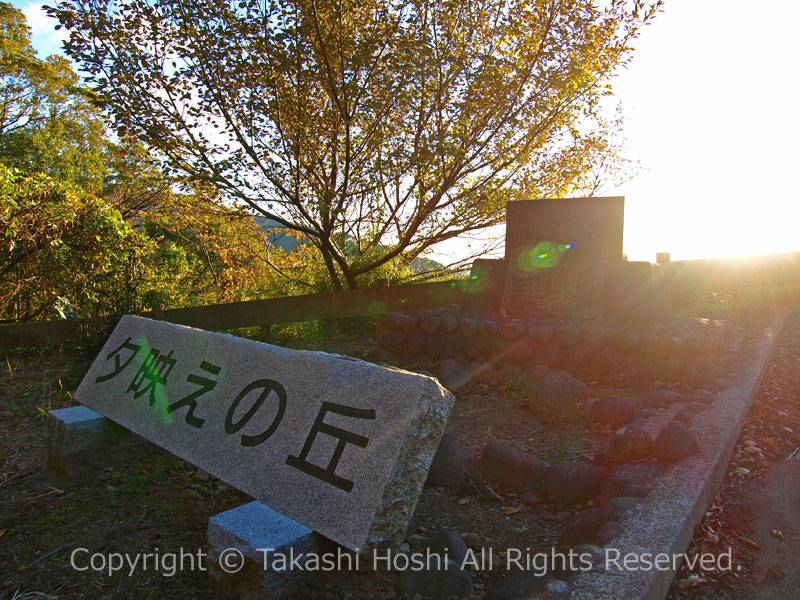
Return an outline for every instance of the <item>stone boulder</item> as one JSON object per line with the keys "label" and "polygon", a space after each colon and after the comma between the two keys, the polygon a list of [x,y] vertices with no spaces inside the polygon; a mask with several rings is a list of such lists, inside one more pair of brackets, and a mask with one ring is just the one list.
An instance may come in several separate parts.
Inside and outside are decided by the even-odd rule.
{"label": "stone boulder", "polygon": [[706,389],[699,389],[694,391],[692,398],[693,402],[702,403],[708,405],[713,404],[717,399],[717,395],[714,393]]}
{"label": "stone boulder", "polygon": [[508,344],[506,350],[506,355],[509,361],[518,366],[522,367],[530,364],[537,356],[537,348],[534,343],[527,339],[522,338]]}
{"label": "stone boulder", "polygon": [[576,345],[580,340],[581,333],[578,327],[566,325],[568,326],[559,327],[555,329],[553,337],[554,342],[558,345],[565,348],[570,348]]}
{"label": "stone boulder", "polygon": [[419,321],[419,315],[409,313],[405,315],[401,324],[401,328],[404,333],[409,334],[413,333],[416,329],[418,325]]}
{"label": "stone boulder", "polygon": [[562,353],[561,348],[554,344],[547,344],[538,348],[535,356],[534,361],[552,368],[556,366],[561,361]]}
{"label": "stone boulder", "polygon": [[637,348],[640,342],[640,337],[631,331],[619,330],[612,333],[612,342],[618,349],[624,352],[628,352]]}
{"label": "stone boulder", "polygon": [[580,557],[575,565],[578,569],[577,572],[584,571],[590,563],[593,568],[599,566],[604,569],[606,555],[606,551],[596,545],[587,543],[578,544],[573,549],[575,555]]}
{"label": "stone boulder", "polygon": [[442,332],[448,335],[454,334],[459,328],[459,323],[458,319],[452,317],[448,317],[443,320],[442,327]]}
{"label": "stone boulder", "polygon": [[554,334],[554,328],[550,326],[533,324],[528,326],[526,330],[527,336],[531,338],[535,342],[539,344],[548,344],[553,340]]}
{"label": "stone boulder", "polygon": [[520,339],[525,333],[525,327],[523,323],[513,322],[504,322],[500,327],[500,334],[505,341],[510,343]]}
{"label": "stone boulder", "polygon": [[604,345],[607,339],[606,331],[602,327],[595,325],[586,325],[581,332],[581,339],[591,348],[595,349]]}
{"label": "stone boulder", "polygon": [[388,312],[384,318],[383,323],[386,330],[398,330],[401,328],[403,321],[405,317],[405,314],[401,312]]}
{"label": "stone boulder", "polygon": [[521,389],[525,375],[521,369],[510,364],[503,364],[496,372],[496,380],[497,385],[501,385],[509,389]]}
{"label": "stone boulder", "polygon": [[429,538],[424,544],[431,554],[436,554],[442,556],[446,556],[459,566],[463,564],[467,556],[468,547],[463,538],[458,534],[450,530],[440,530]]}
{"label": "stone boulder", "polygon": [[425,346],[424,353],[427,358],[432,361],[436,361],[440,359],[445,355],[447,348],[447,341],[444,335],[433,335],[428,337]]}
{"label": "stone boulder", "polygon": [[476,361],[483,356],[486,350],[486,341],[482,338],[478,337],[474,337],[468,341],[467,341],[462,352],[463,356],[469,361]]}
{"label": "stone boulder", "polygon": [[622,522],[638,513],[642,511],[644,505],[641,498],[637,497],[621,496],[609,500],[604,506],[608,520],[613,521]]}
{"label": "stone boulder", "polygon": [[480,459],[480,466],[481,478],[485,481],[497,481],[505,488],[520,493],[539,490],[549,474],[550,468],[547,463],[532,455],[521,451],[499,442],[492,442],[483,448]]}
{"label": "stone boulder", "polygon": [[598,531],[595,537],[595,541],[598,545],[603,546],[607,545],[623,533],[623,527],[618,521],[607,521]]}
{"label": "stone boulder", "polygon": [[540,365],[529,366],[524,369],[525,374],[524,383],[526,387],[543,376],[551,372],[550,367],[542,364],[538,364]]}
{"label": "stone boulder", "polygon": [[462,489],[468,484],[470,476],[475,470],[475,462],[469,450],[453,432],[445,432],[442,436],[428,472],[426,480],[427,485],[444,487],[456,489]]}
{"label": "stone boulder", "polygon": [[426,335],[431,336],[437,334],[442,327],[443,321],[440,317],[434,316],[425,316],[420,319],[419,326],[420,328]]}
{"label": "stone boulder", "polygon": [[559,363],[561,369],[574,373],[583,370],[583,366],[587,358],[592,352],[588,346],[582,343],[578,343],[578,344],[563,351]]}
{"label": "stone boulder", "polygon": [[676,421],[672,421],[662,429],[657,438],[655,444],[655,451],[657,459],[663,463],[672,463],[688,457],[696,455],[700,449],[696,438],[694,434],[687,426],[680,422]]}
{"label": "stone boulder", "polygon": [[386,330],[381,334],[378,345],[395,357],[401,357],[404,352],[406,337],[402,332],[394,330]]}
{"label": "stone boulder", "polygon": [[545,484],[545,490],[549,499],[556,504],[582,504],[597,497],[602,491],[603,483],[609,472],[608,467],[584,462],[571,462],[552,466]]}
{"label": "stone boulder", "polygon": [[425,350],[427,342],[427,338],[423,332],[416,331],[406,336],[405,351],[407,355],[413,358],[417,358],[421,356]]}
{"label": "stone boulder", "polygon": [[652,455],[654,451],[654,441],[649,432],[640,426],[632,425],[626,425],[616,431],[611,439],[609,450],[612,460],[618,464],[636,461],[644,459]]}
{"label": "stone boulder", "polygon": [[610,397],[597,400],[591,407],[590,413],[593,422],[603,423],[617,427],[628,424],[634,420],[635,416],[635,406],[628,400],[621,397]]}
{"label": "stone boulder", "polygon": [[447,358],[454,358],[461,355],[467,343],[467,339],[459,334],[444,336],[445,342],[445,349],[444,356]]}
{"label": "stone boulder", "polygon": [[666,467],[654,461],[624,464],[614,467],[605,481],[603,490],[599,500],[605,502],[613,498],[621,496],[645,498],[654,486],[658,478],[666,471]]}
{"label": "stone boulder", "polygon": [[462,318],[459,323],[459,332],[466,338],[470,339],[474,337],[477,333],[478,329],[478,324],[475,320],[468,318]]}
{"label": "stone boulder", "polygon": [[555,600],[565,599],[569,597],[569,588],[565,582],[554,578],[549,574],[542,574],[537,569],[525,570],[516,569],[511,571],[496,583],[489,587],[482,600]]}
{"label": "stone boulder", "polygon": [[535,413],[549,413],[568,414],[579,410],[582,403],[588,399],[589,391],[585,384],[565,371],[551,371],[527,385],[528,407]]}
{"label": "stone boulder", "polygon": [[498,325],[494,320],[490,319],[486,319],[478,322],[478,333],[483,337],[488,338],[493,337],[498,334],[499,329]]}
{"label": "stone boulder", "polygon": [[657,404],[664,404],[669,405],[677,403],[684,403],[693,401],[691,395],[671,390],[660,390],[654,394],[651,398],[650,404],[654,405]]}
{"label": "stone boulder", "polygon": [[467,597],[473,594],[473,583],[469,573],[461,569],[460,565],[451,560],[443,561],[432,558],[426,569],[416,569],[408,568],[400,571],[398,581],[401,592],[410,597],[417,595],[433,600],[449,600],[453,597]]}
{"label": "stone boulder", "polygon": [[456,360],[448,359],[442,362],[438,371],[438,378],[440,382],[445,388],[454,393],[459,391],[471,382],[471,375],[469,371],[461,366]]}
{"label": "stone boulder", "polygon": [[469,365],[469,369],[472,379],[475,383],[490,384],[494,378],[494,370],[490,364],[485,362],[480,362]]}
{"label": "stone boulder", "polygon": [[581,543],[590,542],[594,541],[599,530],[607,521],[606,511],[602,508],[593,507],[584,509],[578,513],[574,521],[563,533],[560,539],[561,545],[565,547],[571,547]]}
{"label": "stone boulder", "polygon": [[695,415],[708,409],[708,405],[700,402],[691,402],[685,406],[685,409]]}

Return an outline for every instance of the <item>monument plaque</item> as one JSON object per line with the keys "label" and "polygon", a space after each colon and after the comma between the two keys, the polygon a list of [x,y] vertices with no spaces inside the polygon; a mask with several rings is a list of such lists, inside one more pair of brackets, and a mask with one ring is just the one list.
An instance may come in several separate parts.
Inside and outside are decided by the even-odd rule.
{"label": "monument plaque", "polygon": [[624,219],[624,198],[620,197],[602,198],[577,198],[532,200],[508,203],[506,225],[506,257],[507,271],[504,287],[503,310],[509,314],[528,314],[532,313],[599,318],[603,312],[602,298],[606,266],[621,263]]}
{"label": "monument plaque", "polygon": [[[623,259],[624,197],[598,197],[594,198],[577,198],[549,199],[509,202],[507,206],[506,235],[506,257],[513,271],[527,260],[526,253],[536,252],[533,259],[547,252],[551,245],[560,252],[559,262],[572,263],[614,263]],[[545,258],[538,261],[548,262]]]}
{"label": "monument plaque", "polygon": [[412,514],[454,400],[433,378],[326,353],[291,350],[249,340],[131,316],[123,316],[75,393],[76,400],[304,525],[353,550],[399,542]]}

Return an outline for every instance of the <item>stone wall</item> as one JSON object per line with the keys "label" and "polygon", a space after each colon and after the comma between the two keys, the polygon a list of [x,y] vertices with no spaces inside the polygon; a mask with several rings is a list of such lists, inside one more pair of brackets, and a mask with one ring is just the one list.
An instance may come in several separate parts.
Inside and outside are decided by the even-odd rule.
{"label": "stone wall", "polygon": [[378,344],[404,366],[435,370],[436,365],[446,359],[454,359],[472,372],[473,380],[509,384],[524,376],[525,369],[541,365],[568,371],[588,379],[603,380],[623,376],[642,382],[674,382],[697,388],[709,383],[724,384],[741,343],[739,332],[724,322],[674,317],[671,321],[651,325],[615,324],[593,320],[550,317],[507,317],[465,312],[454,306],[432,309],[389,313],[378,326]]}

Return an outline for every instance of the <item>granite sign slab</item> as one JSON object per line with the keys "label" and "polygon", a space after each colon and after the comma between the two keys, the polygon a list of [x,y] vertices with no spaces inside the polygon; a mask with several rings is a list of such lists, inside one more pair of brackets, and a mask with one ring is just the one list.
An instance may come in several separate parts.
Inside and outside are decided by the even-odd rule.
{"label": "granite sign slab", "polygon": [[341,356],[317,352],[291,350],[249,340],[126,315],[117,325],[74,395],[83,404],[250,495],[279,512],[359,553],[370,546],[398,543],[404,535],[454,400],[434,379]]}

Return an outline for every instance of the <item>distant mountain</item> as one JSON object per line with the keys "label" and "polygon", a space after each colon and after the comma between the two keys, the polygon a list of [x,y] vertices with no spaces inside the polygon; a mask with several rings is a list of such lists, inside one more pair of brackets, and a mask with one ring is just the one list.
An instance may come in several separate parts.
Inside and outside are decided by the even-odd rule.
{"label": "distant mountain", "polygon": [[419,257],[412,260],[409,264],[410,270],[416,274],[441,269],[445,266],[441,263],[424,257]]}
{"label": "distant mountain", "polygon": [[[261,216],[255,216],[254,219],[259,226],[266,234],[269,241],[276,247],[288,252],[295,250],[302,244],[309,243],[306,241],[300,241],[288,233],[285,227],[273,219]],[[408,266],[413,273],[417,274],[442,268],[444,265],[436,261],[422,257],[419,257],[412,260]]]}
{"label": "distant mountain", "polygon": [[[288,234],[286,228],[275,220],[261,216],[255,216],[254,219],[259,226],[266,234],[269,241],[274,246],[288,252],[295,250],[300,246],[301,242],[294,237]],[[303,244],[307,243],[305,240]]]}

